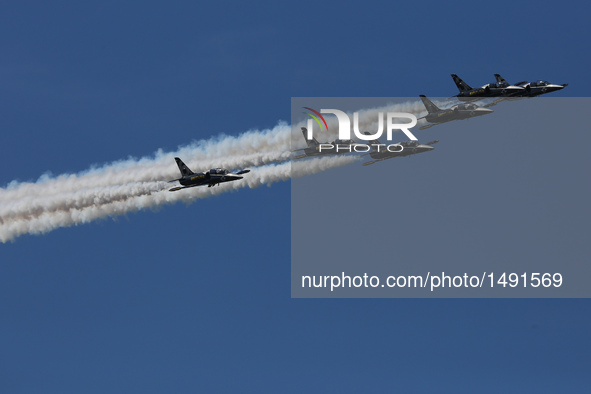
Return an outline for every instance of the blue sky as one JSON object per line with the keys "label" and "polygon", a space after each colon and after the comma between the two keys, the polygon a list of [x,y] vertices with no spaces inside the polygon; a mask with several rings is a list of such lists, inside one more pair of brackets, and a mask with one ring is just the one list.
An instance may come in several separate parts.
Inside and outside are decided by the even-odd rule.
{"label": "blue sky", "polygon": [[[414,392],[582,391],[589,386],[589,300],[303,300],[290,298],[290,183],[226,194],[187,205],[181,203],[55,231],[41,236],[23,236],[0,247],[0,385],[6,392],[23,393],[250,391],[321,392],[399,391]],[[147,155],[222,133],[235,135],[253,128],[268,128],[290,118],[291,96],[449,96],[457,92],[448,74],[456,73],[473,86],[491,82],[496,71],[510,81],[543,79],[571,85],[553,96],[588,97],[590,58],[585,48],[591,32],[587,19],[590,6],[579,2],[463,2],[428,6],[422,3],[367,2],[217,3],[104,2],[93,4],[66,1],[53,4],[42,2],[13,2],[0,7],[1,88],[0,185],[16,180],[33,181],[46,172],[57,174],[82,171],[94,164]],[[565,130],[565,139],[576,142],[578,130]]]}

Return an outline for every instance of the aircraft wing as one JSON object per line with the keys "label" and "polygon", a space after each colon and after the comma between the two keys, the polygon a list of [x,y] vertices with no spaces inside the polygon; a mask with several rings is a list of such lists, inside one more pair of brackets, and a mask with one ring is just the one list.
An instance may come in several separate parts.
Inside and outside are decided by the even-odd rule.
{"label": "aircraft wing", "polygon": [[419,127],[419,130],[425,130],[438,124],[439,123],[430,123],[427,125]]}
{"label": "aircraft wing", "polygon": [[177,191],[179,190],[192,187],[196,186],[198,185],[194,185],[190,186],[183,186],[175,187],[168,190],[171,192]]}
{"label": "aircraft wing", "polygon": [[494,106],[500,103],[500,102],[505,101],[506,98],[499,98],[495,100],[488,104],[481,106],[483,108],[489,108]]}
{"label": "aircraft wing", "polygon": [[204,185],[206,184],[193,184],[195,185],[181,186],[174,187],[168,190],[168,191],[172,192],[181,190],[183,189],[195,187]]}
{"label": "aircraft wing", "polygon": [[[421,127],[418,129],[423,130],[424,130],[434,126],[440,123],[432,123],[434,124],[429,124]],[[443,121],[442,123],[444,123]]]}

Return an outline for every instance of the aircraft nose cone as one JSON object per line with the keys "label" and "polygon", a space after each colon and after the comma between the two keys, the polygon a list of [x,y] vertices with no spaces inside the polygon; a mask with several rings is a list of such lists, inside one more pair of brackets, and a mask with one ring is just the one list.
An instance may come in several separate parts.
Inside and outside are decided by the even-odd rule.
{"label": "aircraft nose cone", "polygon": [[568,84],[561,85],[555,84],[548,84],[547,87],[549,91],[555,91],[560,90],[567,86]]}
{"label": "aircraft nose cone", "polygon": [[476,111],[479,115],[483,115],[488,114],[493,112],[494,111],[488,108],[477,108]]}

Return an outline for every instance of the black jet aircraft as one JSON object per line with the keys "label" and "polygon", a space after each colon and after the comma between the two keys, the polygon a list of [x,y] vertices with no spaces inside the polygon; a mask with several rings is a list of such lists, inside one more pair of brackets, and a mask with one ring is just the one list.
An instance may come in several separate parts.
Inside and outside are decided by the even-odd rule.
{"label": "black jet aircraft", "polygon": [[458,104],[446,109],[441,109],[438,107],[424,95],[419,95],[424,104],[429,114],[419,119],[424,119],[431,124],[420,127],[421,131],[439,124],[456,120],[461,120],[484,115],[492,113],[493,111],[487,108],[483,108],[471,103],[466,103]]}
{"label": "black jet aircraft", "polygon": [[[338,139],[329,143],[319,143],[315,138],[309,139],[307,137],[307,128],[303,127],[301,129],[308,146],[307,148],[295,150],[294,152],[303,150],[304,154],[294,158],[299,159],[308,157],[343,154],[351,152],[351,146],[358,145],[352,140],[342,140]],[[321,148],[320,150],[320,145],[326,145]]]}
{"label": "black jet aircraft", "polygon": [[[426,144],[419,144],[418,141],[405,141],[387,146],[381,143],[377,140],[368,141],[368,143],[373,149],[368,153],[373,160],[368,162],[363,163],[363,167],[369,165],[385,160],[397,157],[412,156],[410,155],[431,151],[435,147],[429,146],[439,142],[438,140],[431,141]],[[369,131],[363,134],[370,135]]]}
{"label": "black jet aircraft", "polygon": [[[552,84],[546,81],[539,80],[539,81],[530,82],[524,81],[516,83],[515,85],[522,87],[524,91],[521,91],[514,95],[514,97],[533,97],[552,92],[563,89],[565,87],[569,84]],[[496,79],[498,83],[508,83],[498,74],[494,74]]]}
{"label": "black jet aircraft", "polygon": [[[511,101],[520,99],[526,97],[528,98],[535,97],[562,89],[568,85],[567,83],[563,84],[552,84],[546,81],[539,80],[532,82],[522,81],[514,84],[523,88],[523,90],[513,96],[504,98],[499,98],[484,106],[486,108],[494,106],[503,101],[507,100]],[[496,79],[500,83],[508,83],[498,74],[494,74]]]}
{"label": "black jet aircraft", "polygon": [[181,159],[175,156],[175,160],[181,173],[182,177],[169,182],[174,182],[178,181],[183,186],[171,188],[169,191],[177,191],[186,188],[205,185],[209,187],[215,186],[217,184],[238,180],[244,178],[240,175],[250,172],[248,169],[240,171],[236,173],[231,173],[227,170],[222,168],[216,168],[205,172],[195,173],[189,169]]}
{"label": "black jet aircraft", "polygon": [[519,86],[509,85],[506,81],[504,82],[489,83],[479,88],[472,88],[455,74],[451,74],[452,77],[458,88],[460,93],[456,96],[459,100],[466,101],[473,101],[481,98],[502,97],[510,97],[515,95],[524,90],[524,88]]}

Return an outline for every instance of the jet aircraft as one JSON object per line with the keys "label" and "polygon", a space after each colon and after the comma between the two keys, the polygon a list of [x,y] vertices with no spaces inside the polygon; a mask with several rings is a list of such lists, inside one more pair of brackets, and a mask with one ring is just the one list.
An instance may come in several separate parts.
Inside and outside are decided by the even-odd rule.
{"label": "jet aircraft", "polygon": [[[517,86],[523,87],[524,90],[510,97],[499,98],[484,106],[486,108],[492,107],[505,100],[512,101],[527,98],[536,97],[548,93],[563,89],[564,87],[568,86],[568,83],[562,84],[552,84],[546,81],[539,80],[532,82],[522,81],[515,84]],[[508,83],[498,74],[494,74],[496,79],[501,83]]]}
{"label": "jet aircraft", "polygon": [[[431,151],[435,147],[429,146],[439,142],[438,140],[431,141],[426,144],[419,144],[418,141],[411,140],[402,142],[388,146],[381,144],[378,139],[367,142],[372,146],[372,150],[368,153],[373,160],[368,162],[363,163],[363,167],[369,165],[385,160],[397,157],[412,156],[410,155]],[[369,131],[363,134],[370,135]]]}
{"label": "jet aircraft", "polygon": [[[563,89],[565,87],[569,84],[552,84],[546,81],[540,80],[532,82],[523,81],[516,84],[524,89],[513,96],[515,97],[533,97],[552,92]],[[496,79],[498,83],[508,83],[498,74],[494,74]]]}
{"label": "jet aircraft", "polygon": [[424,95],[419,95],[424,104],[428,112],[427,116],[420,118],[432,123],[419,128],[423,130],[434,126],[438,124],[456,120],[461,120],[484,115],[492,113],[493,111],[487,108],[483,108],[471,103],[463,103],[455,105],[447,109],[441,109],[438,107]]}
{"label": "jet aircraft", "polygon": [[195,173],[189,169],[181,159],[175,156],[175,160],[181,173],[182,177],[169,182],[174,182],[178,181],[183,186],[171,188],[169,191],[176,191],[187,188],[198,186],[206,185],[210,187],[226,182],[238,180],[244,178],[240,175],[250,172],[248,169],[240,171],[236,173],[232,173],[225,169],[221,168],[210,169],[209,171],[199,173]]}
{"label": "jet aircraft", "polygon": [[[352,140],[342,140],[338,139],[332,142],[323,144],[319,143],[315,138],[309,139],[307,137],[307,128],[303,127],[302,126],[301,130],[307,143],[308,147],[306,148],[295,150],[298,151],[303,151],[305,154],[295,157],[295,159],[299,159],[303,158],[308,157],[343,154],[351,152],[350,146],[358,145]],[[320,145],[332,145],[332,147],[324,146],[320,150]]]}
{"label": "jet aircraft", "polygon": [[516,95],[525,90],[523,87],[509,85],[506,81],[487,84],[479,88],[472,88],[455,74],[451,74],[452,77],[458,88],[460,93],[456,96],[459,100],[466,101],[474,101],[481,98],[500,97],[508,97]]}

